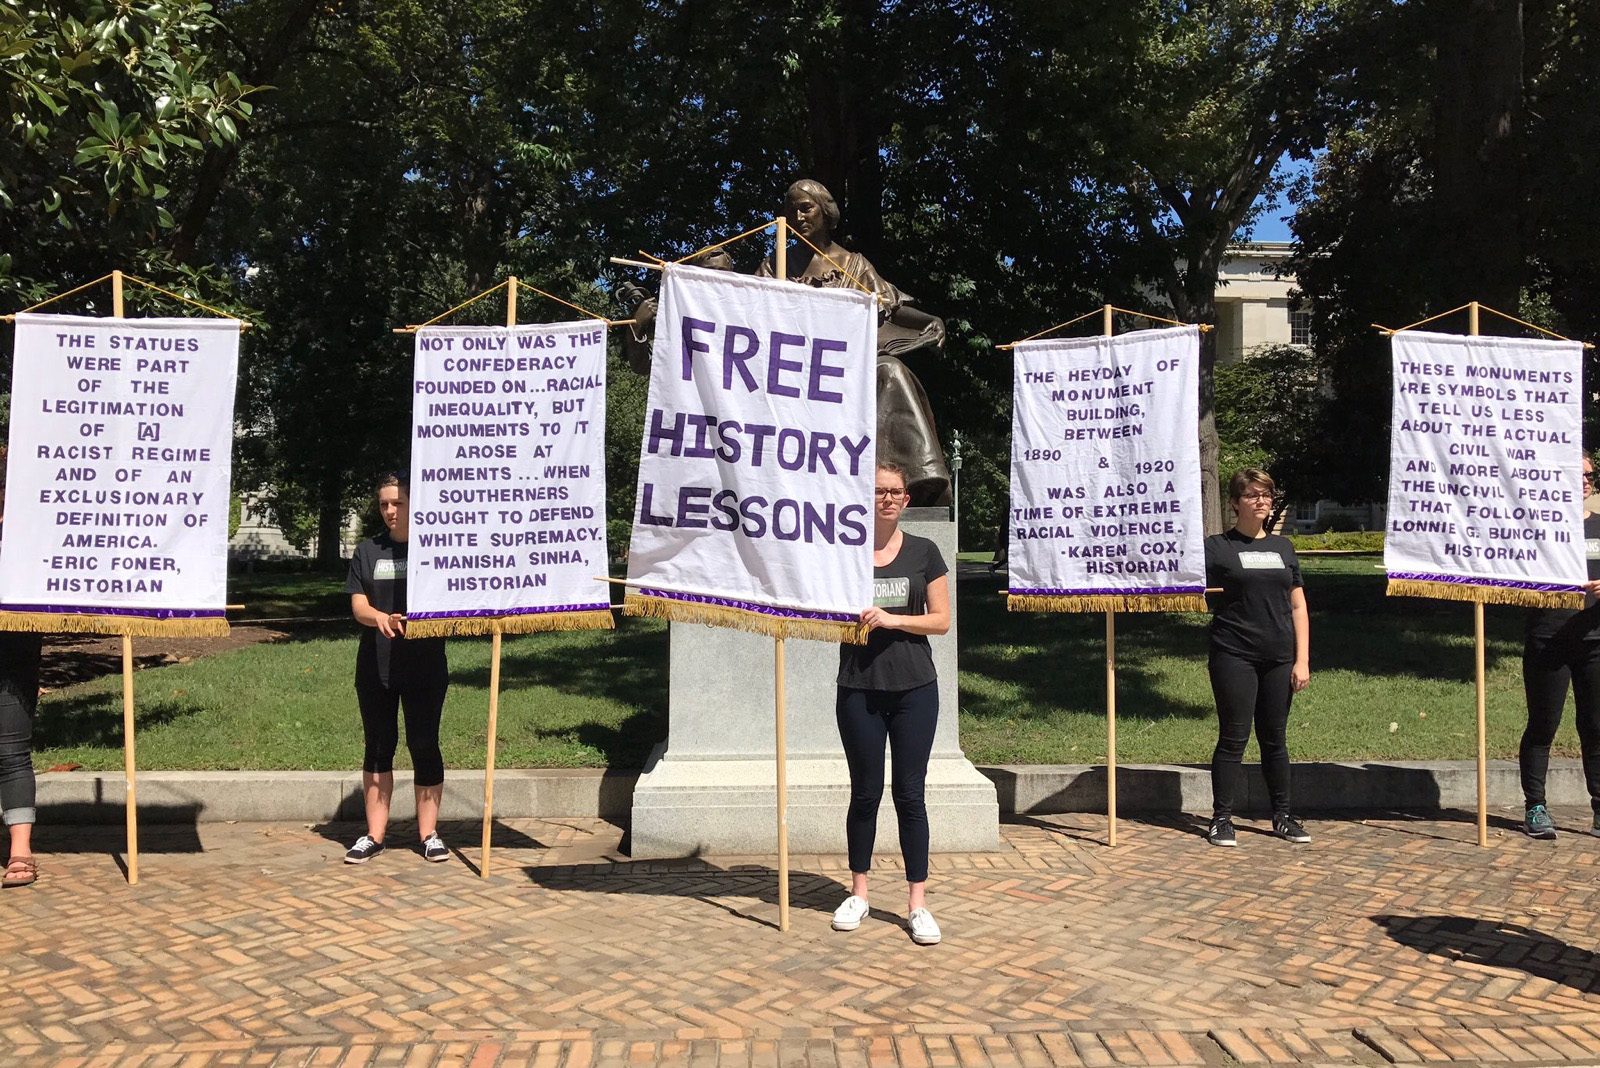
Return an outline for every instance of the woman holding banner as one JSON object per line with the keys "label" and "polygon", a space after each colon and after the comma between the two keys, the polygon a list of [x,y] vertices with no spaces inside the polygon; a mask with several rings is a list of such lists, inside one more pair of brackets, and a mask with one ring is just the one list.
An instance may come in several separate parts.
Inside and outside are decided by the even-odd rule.
{"label": "woman holding banner", "polygon": [[[1569,686],[1575,698],[1576,723],[1585,777],[1593,811],[1590,833],[1600,837],[1600,601],[1600,517],[1585,508],[1583,520],[1589,582],[1584,583],[1585,607],[1581,610],[1531,609],[1527,617],[1523,663],[1528,722],[1519,747],[1520,776],[1525,799],[1524,833],[1535,839],[1555,839],[1556,827],[1546,807],[1546,780],[1550,748],[1560,723]],[[1595,491],[1593,462],[1587,455],[1582,458],[1582,490],[1586,501]]]}
{"label": "woman holding banner", "polygon": [[[42,639],[39,633],[0,631],[0,814],[9,836],[9,852],[0,887],[16,889],[36,882],[39,869],[31,848],[31,833],[36,817],[36,783],[31,753],[33,724],[39,691]],[[0,445],[0,509],[5,495],[6,448]],[[0,536],[3,536],[3,515],[0,515]]]}
{"label": "woman holding banner", "polygon": [[1255,468],[1244,468],[1231,477],[1229,495],[1238,520],[1231,530],[1205,539],[1207,585],[1223,590],[1216,598],[1210,633],[1209,672],[1219,719],[1219,736],[1212,760],[1214,814],[1206,838],[1213,846],[1235,847],[1234,807],[1245,791],[1242,758],[1254,723],[1273,811],[1272,834],[1288,841],[1307,844],[1311,837],[1290,813],[1290,760],[1285,739],[1292,695],[1309,683],[1309,619],[1298,560],[1289,539],[1268,533],[1266,526],[1273,509],[1275,486],[1270,474]]}
{"label": "woman holding banner", "polygon": [[905,469],[896,463],[880,462],[876,470],[874,546],[874,603],[861,616],[870,629],[866,646],[840,645],[836,717],[850,774],[851,798],[846,823],[852,892],[833,914],[832,927],[841,931],[855,930],[868,913],[868,882],[880,801],[883,793],[885,745],[889,745],[892,764],[892,790],[908,887],[908,918],[912,940],[925,946],[940,942],[941,931],[925,904],[929,835],[924,786],[938,718],[938,686],[928,636],[947,634],[950,624],[948,569],[935,543],[900,530],[899,519],[909,500]]}
{"label": "woman holding banner", "polygon": [[406,639],[405,616],[409,523],[409,493],[406,477],[393,472],[380,479],[376,493],[378,511],[386,529],[358,546],[351,560],[347,585],[353,616],[364,627],[358,651],[355,682],[364,733],[363,789],[367,830],[346,853],[344,862],[360,865],[383,851],[393,789],[393,759],[398,743],[397,715],[403,707],[407,745],[413,764],[418,829],[425,859],[437,862],[448,860],[449,852],[436,831],[445,771],[438,738],[448,678],[444,638]]}

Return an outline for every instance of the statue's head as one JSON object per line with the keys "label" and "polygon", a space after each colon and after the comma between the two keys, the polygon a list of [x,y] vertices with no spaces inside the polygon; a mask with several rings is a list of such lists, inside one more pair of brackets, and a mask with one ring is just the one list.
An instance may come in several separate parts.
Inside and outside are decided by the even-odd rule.
{"label": "statue's head", "polygon": [[824,185],[812,179],[801,179],[788,188],[785,198],[785,214],[791,224],[803,237],[821,245],[838,230],[841,216],[838,204]]}

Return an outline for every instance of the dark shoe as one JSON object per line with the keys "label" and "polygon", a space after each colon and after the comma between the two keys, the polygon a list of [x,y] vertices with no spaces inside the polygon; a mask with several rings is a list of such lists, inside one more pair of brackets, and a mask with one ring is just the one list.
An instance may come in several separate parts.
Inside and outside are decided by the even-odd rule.
{"label": "dark shoe", "polygon": [[449,851],[436,832],[423,841],[422,848],[423,855],[426,860],[432,862],[443,862],[449,859]]}
{"label": "dark shoe", "polygon": [[1311,842],[1311,837],[1301,824],[1292,817],[1286,814],[1274,815],[1272,826],[1273,834],[1281,839],[1298,844],[1305,844]]}
{"label": "dark shoe", "polygon": [[357,841],[345,854],[344,862],[348,864],[361,864],[366,862],[383,851],[385,847],[383,843],[375,840],[368,835],[363,835]]}
{"label": "dark shoe", "polygon": [[1534,804],[1527,807],[1522,830],[1531,838],[1542,840],[1552,840],[1556,838],[1556,828],[1553,820],[1544,804]]}
{"label": "dark shoe", "polygon": [[1225,847],[1235,847],[1237,843],[1236,832],[1230,817],[1218,816],[1211,821],[1206,837],[1207,841],[1214,846]]}
{"label": "dark shoe", "polygon": [[1591,826],[1588,833],[1592,836],[1600,837],[1600,811],[1593,815]]}

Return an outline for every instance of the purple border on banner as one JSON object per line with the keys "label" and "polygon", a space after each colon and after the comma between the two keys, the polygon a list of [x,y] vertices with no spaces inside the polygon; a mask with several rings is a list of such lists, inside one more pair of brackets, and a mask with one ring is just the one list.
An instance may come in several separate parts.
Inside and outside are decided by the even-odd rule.
{"label": "purple border on banner", "polygon": [[846,613],[824,612],[777,607],[706,595],[684,593],[641,587],[637,591],[642,595],[670,600],[732,608],[778,618],[808,619],[847,623],[859,623],[859,616]]}
{"label": "purple border on banner", "polygon": [[1462,585],[1500,588],[1523,589],[1542,592],[1582,592],[1583,586],[1560,583],[1546,583],[1494,578],[1474,578],[1425,573],[1389,571],[1386,576],[1390,579],[1435,582]]}
{"label": "purple border on banner", "polygon": [[225,617],[225,610],[191,609],[139,609],[119,607],[71,607],[44,605],[21,605],[0,603],[0,612],[36,613],[43,614],[121,616],[139,617],[154,619],[192,619]]}
{"label": "purple border on banner", "polygon": [[609,602],[592,604],[491,609],[450,612],[406,613],[407,620],[425,620],[459,618],[469,618],[548,614],[570,612],[611,610],[613,606]]}
{"label": "purple border on banner", "polygon": [[1150,595],[1187,594],[1205,593],[1204,585],[1155,587],[1120,589],[1103,588],[1081,589],[1035,588],[1008,588],[1007,594],[1014,595],[1059,596],[1127,596]]}

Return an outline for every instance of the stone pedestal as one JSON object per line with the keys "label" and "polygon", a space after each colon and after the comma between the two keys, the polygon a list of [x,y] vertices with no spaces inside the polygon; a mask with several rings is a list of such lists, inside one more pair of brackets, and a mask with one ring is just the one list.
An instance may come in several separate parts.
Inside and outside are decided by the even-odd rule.
{"label": "stone pedestal", "polygon": [[[670,629],[669,738],[652,755],[634,791],[631,828],[632,856],[642,859],[715,854],[776,853],[773,639],[736,630],[673,622]],[[834,720],[838,646],[814,641],[787,641],[788,841],[792,852],[845,852],[844,820],[849,798],[848,773]],[[998,847],[998,809],[995,787],[962,755],[958,733],[955,529],[945,508],[909,509],[902,520],[903,530],[935,541],[951,570],[952,625],[949,634],[931,639],[940,688],[940,716],[928,772],[927,797],[932,850],[941,852],[991,850]],[[899,850],[893,803],[886,789],[880,812],[876,853],[893,856]]]}

